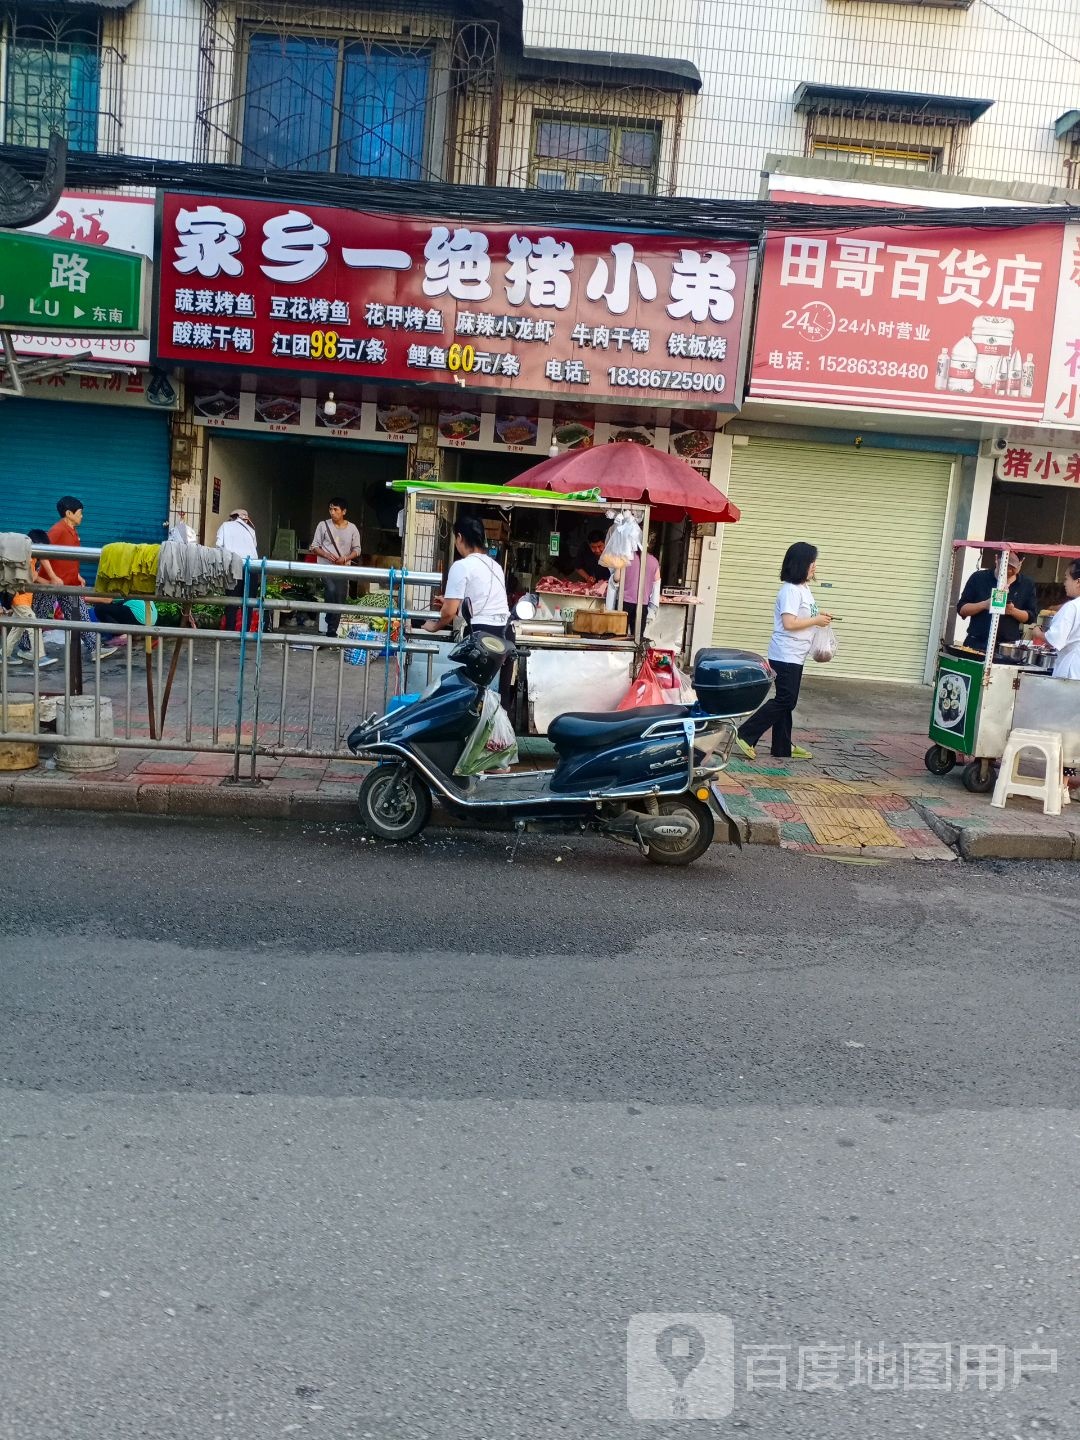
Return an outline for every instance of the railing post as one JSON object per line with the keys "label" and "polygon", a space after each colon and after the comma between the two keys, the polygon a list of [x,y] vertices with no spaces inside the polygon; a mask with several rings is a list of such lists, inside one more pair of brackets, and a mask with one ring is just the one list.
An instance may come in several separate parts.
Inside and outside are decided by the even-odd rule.
{"label": "railing post", "polygon": [[239,656],[237,682],[237,709],[234,740],[234,758],[232,783],[238,784],[240,779],[240,756],[242,740],[242,722],[244,703],[244,686],[245,678],[247,629],[249,605],[248,590],[250,571],[250,557],[244,558],[242,582],[241,626],[239,644]]}

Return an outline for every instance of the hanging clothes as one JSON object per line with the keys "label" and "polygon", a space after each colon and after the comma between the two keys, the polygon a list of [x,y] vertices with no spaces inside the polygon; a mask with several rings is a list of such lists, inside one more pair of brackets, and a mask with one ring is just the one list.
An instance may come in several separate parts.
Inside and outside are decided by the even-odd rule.
{"label": "hanging clothes", "polygon": [[232,552],[212,547],[174,542],[165,542],[160,548],[157,572],[157,590],[160,595],[186,600],[227,593],[231,587],[241,583],[244,575],[244,559]]}
{"label": "hanging clothes", "polygon": [[10,590],[17,584],[25,584],[30,582],[31,577],[29,568],[32,543],[27,535],[19,532],[2,532],[0,536],[0,587]]}
{"label": "hanging clothes", "polygon": [[135,544],[115,541],[103,547],[98,565],[95,588],[99,592],[125,597],[132,594],[153,594],[156,584],[161,546],[157,544]]}

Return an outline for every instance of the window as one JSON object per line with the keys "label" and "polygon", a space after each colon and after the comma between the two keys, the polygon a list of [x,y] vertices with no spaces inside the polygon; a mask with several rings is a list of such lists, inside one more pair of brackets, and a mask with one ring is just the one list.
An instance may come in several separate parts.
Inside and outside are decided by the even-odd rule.
{"label": "window", "polygon": [[7,144],[46,148],[53,129],[65,136],[72,150],[90,152],[97,150],[101,61],[99,22],[82,16],[69,17],[59,14],[29,18],[17,14],[6,22],[3,38],[5,78],[3,136]]}
{"label": "window", "polygon": [[645,122],[570,121],[540,116],[534,119],[530,184],[538,189],[633,194],[652,194],[656,191],[660,143],[660,128]]}
{"label": "window", "polygon": [[432,55],[427,49],[401,49],[324,37],[253,33],[248,40],[241,163],[262,168],[309,171],[337,171],[354,175],[395,179],[419,179],[423,170]]}
{"label": "window", "polygon": [[935,148],[892,145],[887,142],[836,140],[826,138],[810,137],[810,153],[814,158],[925,172],[938,172],[941,168],[941,151]]}

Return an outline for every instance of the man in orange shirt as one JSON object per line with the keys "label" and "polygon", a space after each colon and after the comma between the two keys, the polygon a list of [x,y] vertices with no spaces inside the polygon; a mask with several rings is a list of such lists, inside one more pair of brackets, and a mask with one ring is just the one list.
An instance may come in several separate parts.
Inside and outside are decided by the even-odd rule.
{"label": "man in orange shirt", "polygon": [[[60,498],[55,505],[60,518],[48,532],[49,542],[54,545],[73,547],[81,545],[78,531],[83,519],[83,504],[77,497],[68,495]],[[80,595],[64,594],[56,597],[64,619],[89,621],[93,620],[86,602]],[[78,560],[73,559],[52,559],[52,567],[61,584],[67,586],[85,586],[85,581],[80,573]],[[92,661],[99,652],[102,660],[118,652],[115,646],[101,646],[101,635],[96,632],[83,632],[82,638],[85,657]]]}

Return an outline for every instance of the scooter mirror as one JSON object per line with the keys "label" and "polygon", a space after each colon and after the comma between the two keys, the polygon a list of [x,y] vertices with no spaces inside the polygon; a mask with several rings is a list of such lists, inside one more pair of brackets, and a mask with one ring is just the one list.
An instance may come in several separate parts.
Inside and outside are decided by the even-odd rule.
{"label": "scooter mirror", "polygon": [[513,618],[517,620],[529,621],[535,618],[538,608],[538,600],[536,595],[529,593],[519,598],[513,609]]}

